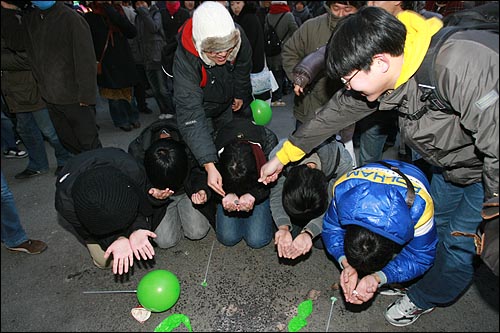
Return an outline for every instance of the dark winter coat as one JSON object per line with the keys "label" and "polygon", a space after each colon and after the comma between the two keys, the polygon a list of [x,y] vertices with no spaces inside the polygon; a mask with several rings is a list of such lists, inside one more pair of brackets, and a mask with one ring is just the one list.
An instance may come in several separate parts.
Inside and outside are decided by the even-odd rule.
{"label": "dark winter coat", "polygon": [[120,30],[112,32],[112,39],[110,39],[102,61],[102,74],[97,76],[97,83],[99,87],[114,89],[120,89],[134,86],[139,80],[139,78],[129,44],[127,40],[136,37],[137,31],[135,27],[128,19],[125,15],[122,15],[109,4],[102,3],[106,16],[96,14],[95,12],[88,12],[84,16],[88,23],[92,32],[94,56],[94,61],[98,61],[101,57],[108,36],[109,26],[107,19]]}
{"label": "dark winter coat", "polygon": [[[186,148],[189,162],[188,169],[188,173],[183,187],[174,193],[174,196],[186,194],[189,197],[200,190],[204,190],[207,195],[207,203],[196,206],[200,211],[211,223],[215,223],[215,206],[212,200],[212,192],[207,183],[207,175],[204,169],[197,164],[187,146]],[[164,129],[170,134],[172,139],[184,144],[177,127],[177,122],[173,119],[159,120],[154,122],[142,131],[140,135],[129,144],[128,151],[142,166],[143,164],[145,153],[152,143],[160,138],[160,132]]]}
{"label": "dark winter coat", "polygon": [[[218,151],[234,141],[239,140],[248,141],[260,144],[266,158],[269,159],[269,156],[274,147],[278,144],[277,136],[271,130],[264,126],[256,125],[248,118],[238,116],[228,123],[219,130],[216,135],[215,144]],[[255,198],[255,203],[257,204],[262,202],[270,196],[270,186],[266,186],[256,180],[252,189],[249,193]]]}
{"label": "dark winter coat", "polygon": [[37,8],[28,14],[23,16],[23,21],[27,29],[28,42],[25,47],[32,65],[32,71],[37,81],[44,100],[49,103],[63,105],[79,103],[83,103],[91,105],[96,104],[97,89],[96,80],[96,58],[93,47],[90,29],[88,24],[80,14],[67,6],[62,2],[57,1],[54,5],[48,9],[43,11]]}
{"label": "dark winter coat", "polygon": [[[1,88],[3,96],[10,112],[14,113],[21,112],[31,112],[40,110],[47,107],[43,100],[36,81],[33,76],[30,65],[25,51],[14,51],[7,43],[8,38],[4,39],[2,35],[1,42]],[[6,29],[16,30],[16,28],[22,28],[22,24],[17,15],[18,11],[6,9],[2,7],[2,32]]]}
{"label": "dark winter coat", "polygon": [[[235,98],[242,99],[243,103],[242,112],[252,99],[251,92],[250,73],[252,65],[251,57],[252,53],[250,44],[241,27],[237,26],[241,34],[241,46],[234,63],[228,62],[221,66],[209,66],[203,63],[193,43],[192,34],[192,19],[188,19],[179,36],[179,45],[176,50],[173,68],[174,76],[174,101],[176,108],[178,128],[184,140],[200,165],[218,160],[216,147],[213,141],[213,132],[210,127],[209,123],[214,122],[225,112],[233,112],[230,108]],[[203,66],[206,75],[201,75]]]}
{"label": "dark winter coat", "polygon": [[[111,166],[120,170],[134,181],[138,188],[142,189],[147,196],[152,206],[158,206],[165,202],[165,200],[157,200],[148,195],[148,191],[151,187],[148,180],[143,166],[138,163],[134,157],[121,149],[112,147],[108,147],[89,151],[76,155],[68,161],[59,175],[56,182],[55,208],[74,228],[78,235],[85,240],[95,240],[104,250],[108,247],[121,235],[115,234],[96,239],[83,227],[76,214],[72,194],[72,189],[75,181],[84,171],[103,166]],[[140,229],[155,230],[161,221],[163,215],[159,216],[153,212],[152,217],[148,217],[138,214],[135,221],[130,225],[125,236],[127,237],[134,231]]]}

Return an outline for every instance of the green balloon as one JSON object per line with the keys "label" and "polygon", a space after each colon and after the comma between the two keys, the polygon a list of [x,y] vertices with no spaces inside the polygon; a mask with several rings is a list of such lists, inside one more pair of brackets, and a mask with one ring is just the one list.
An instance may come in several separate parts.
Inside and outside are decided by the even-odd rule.
{"label": "green balloon", "polygon": [[168,270],[155,270],[146,274],[140,281],[137,288],[137,296],[140,304],[146,309],[152,312],[162,312],[171,308],[178,300],[180,293],[180,284],[176,276]]}
{"label": "green balloon", "polygon": [[267,125],[270,121],[272,117],[272,111],[270,105],[266,102],[257,98],[250,103],[250,106],[255,124],[265,126],[263,125]]}

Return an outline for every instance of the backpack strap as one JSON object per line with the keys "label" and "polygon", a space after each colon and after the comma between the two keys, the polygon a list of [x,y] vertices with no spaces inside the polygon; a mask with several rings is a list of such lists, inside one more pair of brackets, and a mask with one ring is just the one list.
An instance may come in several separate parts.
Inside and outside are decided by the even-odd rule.
{"label": "backpack strap", "polygon": [[[421,65],[415,74],[415,77],[419,88],[423,93],[421,97],[421,101],[429,101],[427,109],[443,111],[451,109],[451,106],[441,94],[437,88],[437,84],[435,76],[435,62],[439,50],[448,37],[462,29],[451,26],[449,27],[445,27],[441,29],[433,36],[428,50]],[[424,111],[417,119],[421,117],[425,113]]]}
{"label": "backpack strap", "polygon": [[412,183],[409,179],[399,168],[388,163],[384,161],[376,161],[378,162],[374,162],[382,165],[395,172],[399,175],[405,180],[407,188],[407,192],[405,200],[408,207],[409,208],[411,208],[414,202],[415,198],[415,191],[414,187]]}
{"label": "backpack strap", "polygon": [[430,45],[422,63],[415,74],[415,78],[419,88],[422,92],[421,101],[427,103],[413,114],[409,115],[400,113],[401,116],[411,120],[418,120],[429,110],[445,112],[446,113],[454,113],[453,109],[446,98],[439,91],[435,74],[435,65],[437,56],[441,47],[448,38],[457,32],[467,30],[489,30],[498,32],[498,22],[490,23],[477,23],[461,26],[446,26],[441,29],[432,37]]}
{"label": "backpack strap", "polygon": [[[286,12],[281,14],[278,20],[274,26],[271,25],[268,19],[268,16],[266,16],[266,20],[269,27],[270,27],[274,30],[276,30],[276,28],[285,14],[286,14]],[[277,31],[276,34],[280,40],[281,42],[281,38],[279,38],[278,33],[277,35]]]}

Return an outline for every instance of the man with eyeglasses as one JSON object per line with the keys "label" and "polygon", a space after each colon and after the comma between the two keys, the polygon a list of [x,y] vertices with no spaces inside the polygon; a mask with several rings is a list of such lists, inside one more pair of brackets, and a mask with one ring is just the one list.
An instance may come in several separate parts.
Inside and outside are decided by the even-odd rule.
{"label": "man with eyeglasses", "polygon": [[222,185],[222,179],[216,167],[218,157],[213,138],[218,129],[232,120],[234,112],[246,116],[247,107],[252,99],[251,91],[250,74],[252,66],[251,56],[252,52],[251,46],[242,29],[234,23],[229,11],[218,2],[207,1],[202,3],[194,12],[192,19],[188,19],[181,29],[179,35],[179,45],[176,51],[173,67],[174,79],[174,102],[176,107],[178,128],[185,142],[193,154],[199,165],[204,167],[207,172],[207,183],[213,190],[221,196],[225,195]]}
{"label": "man with eyeglasses", "polygon": [[[499,78],[498,35],[490,31],[471,30],[457,32],[448,38],[436,55],[435,76],[441,92],[453,109],[446,112],[429,109],[421,117],[417,112],[431,103],[424,98],[413,75],[421,65],[433,35],[442,28],[442,22],[435,18],[426,20],[415,12],[405,11],[395,16],[380,8],[367,7],[343,19],[336,27],[327,46],[326,67],[329,76],[344,78],[347,87],[335,94],[329,102],[316,112],[316,116],[293,133],[276,156],[262,167],[260,181],[267,183],[274,181],[285,164],[299,159],[341,128],[366,116],[378,108],[387,112],[398,112],[401,131],[406,143],[427,161],[436,167],[432,176],[431,193],[435,207],[435,219],[439,240],[435,263],[423,277],[409,288],[405,295],[390,305],[385,312],[386,321],[395,326],[407,326],[435,308],[449,306],[464,293],[474,277],[475,244],[472,238],[452,236],[452,231],[474,235],[482,221],[481,212],[483,203],[498,199],[499,181],[499,149],[498,134],[499,96],[498,92]],[[367,102],[379,102],[371,107]]]}

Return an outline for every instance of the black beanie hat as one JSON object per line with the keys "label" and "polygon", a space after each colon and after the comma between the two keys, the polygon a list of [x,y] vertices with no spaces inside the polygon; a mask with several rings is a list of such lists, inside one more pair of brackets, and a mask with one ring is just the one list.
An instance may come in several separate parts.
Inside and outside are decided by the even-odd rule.
{"label": "black beanie hat", "polygon": [[80,174],[75,181],[72,190],[72,196],[74,203],[75,212],[82,225],[92,234],[100,236],[123,230],[129,227],[136,217],[139,209],[141,198],[140,193],[131,179],[116,168],[108,166],[101,167],[87,170]]}

